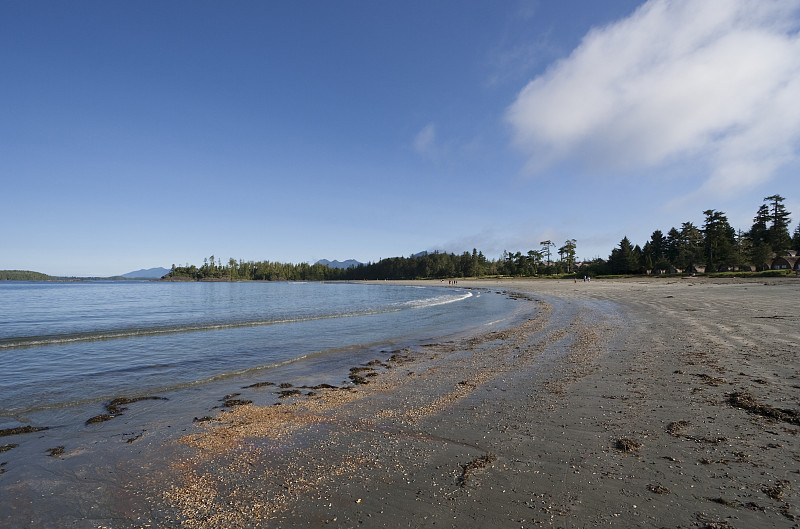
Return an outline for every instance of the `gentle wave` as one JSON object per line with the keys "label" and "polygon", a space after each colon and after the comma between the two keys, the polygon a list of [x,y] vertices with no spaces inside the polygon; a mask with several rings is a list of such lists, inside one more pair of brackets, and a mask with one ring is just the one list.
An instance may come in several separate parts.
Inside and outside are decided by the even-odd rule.
{"label": "gentle wave", "polygon": [[55,335],[13,338],[0,340],[0,349],[60,345],[78,342],[99,341],[173,334],[181,333],[231,329],[295,323],[325,319],[345,317],[353,317],[371,314],[371,312],[328,315],[313,317],[264,321],[253,321],[222,323],[213,323],[197,325],[170,327],[126,329]]}
{"label": "gentle wave", "polygon": [[442,305],[465,300],[473,296],[471,292],[468,291],[460,295],[454,295],[452,294],[417,300],[412,300],[399,303],[398,306],[413,308],[424,308]]}
{"label": "gentle wave", "polygon": [[6,349],[23,348],[68,344],[72,343],[124,339],[193,332],[197,332],[298,323],[328,319],[358,317],[394,312],[407,309],[419,309],[466,300],[473,295],[470,291],[460,295],[451,294],[420,300],[412,300],[385,307],[381,309],[327,314],[298,318],[291,318],[275,320],[265,320],[230,322],[214,322],[205,324],[163,327],[140,328],[94,331],[75,333],[22,337],[0,339],[0,350]]}

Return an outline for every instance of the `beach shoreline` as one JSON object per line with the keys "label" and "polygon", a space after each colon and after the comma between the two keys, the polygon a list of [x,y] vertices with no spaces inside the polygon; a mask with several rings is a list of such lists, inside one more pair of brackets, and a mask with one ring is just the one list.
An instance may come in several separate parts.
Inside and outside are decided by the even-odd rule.
{"label": "beach shoreline", "polygon": [[[120,464],[120,503],[104,514],[75,527],[301,527],[735,527],[797,527],[800,514],[800,359],[796,356],[800,335],[796,311],[800,282],[793,278],[757,279],[639,279],[580,282],[569,280],[459,280],[459,288],[486,288],[511,293],[530,307],[530,316],[516,326],[375,355],[374,364],[354,366],[369,383],[351,388],[306,389],[275,406],[238,405],[190,428],[176,441],[169,441]],[[441,284],[431,281],[396,284]]]}

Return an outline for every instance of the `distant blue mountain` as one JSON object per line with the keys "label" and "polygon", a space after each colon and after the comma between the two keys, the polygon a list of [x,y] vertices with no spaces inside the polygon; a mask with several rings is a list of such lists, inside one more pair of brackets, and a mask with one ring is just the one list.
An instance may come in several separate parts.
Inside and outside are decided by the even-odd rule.
{"label": "distant blue mountain", "polygon": [[171,271],[170,269],[166,269],[161,267],[156,267],[158,268],[144,269],[127,273],[120,276],[129,279],[158,279],[162,277]]}
{"label": "distant blue mountain", "polygon": [[314,263],[320,265],[327,266],[330,268],[336,268],[345,269],[358,266],[362,264],[361,262],[351,259],[341,262],[336,260],[330,261],[326,259],[322,259]]}

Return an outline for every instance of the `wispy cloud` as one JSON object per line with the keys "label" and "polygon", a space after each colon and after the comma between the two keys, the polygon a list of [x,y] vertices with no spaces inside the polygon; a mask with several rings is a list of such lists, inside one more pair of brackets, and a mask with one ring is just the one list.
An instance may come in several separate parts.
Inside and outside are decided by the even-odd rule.
{"label": "wispy cloud", "polygon": [[701,162],[706,178],[700,192],[731,195],[769,180],[777,169],[800,158],[800,104],[796,101],[800,90],[800,4],[794,0],[650,0],[627,18],[587,34],[577,49],[526,85],[506,112],[516,146],[528,155],[528,168],[534,173],[568,158],[601,170],[642,170],[691,161]]}
{"label": "wispy cloud", "polygon": [[423,156],[433,158],[437,155],[436,134],[436,128],[434,123],[430,123],[417,133],[413,143],[414,148],[417,153]]}
{"label": "wispy cloud", "polygon": [[414,137],[412,143],[413,149],[417,154],[438,166],[451,167],[470,159],[473,153],[480,150],[482,141],[480,136],[472,137],[442,137],[436,124],[432,122],[421,129]]}

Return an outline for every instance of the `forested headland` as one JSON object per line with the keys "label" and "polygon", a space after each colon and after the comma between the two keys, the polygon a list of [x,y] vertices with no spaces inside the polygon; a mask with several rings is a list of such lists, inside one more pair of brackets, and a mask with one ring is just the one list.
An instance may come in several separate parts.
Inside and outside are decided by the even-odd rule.
{"label": "forested headland", "polygon": [[731,226],[724,212],[709,209],[703,212],[704,218],[702,225],[686,222],[665,232],[657,229],[643,245],[634,244],[625,236],[607,259],[598,258],[581,262],[576,261],[577,239],[569,239],[560,245],[548,240],[540,242],[540,247],[524,251],[505,251],[499,259],[490,259],[477,249],[460,254],[441,252],[424,253],[407,257],[393,257],[344,269],[309,263],[291,264],[267,261],[258,262],[230,259],[225,263],[212,255],[201,265],[174,266],[166,278],[176,280],[354,280],[446,278],[500,276],[545,276],[571,274],[591,276],[769,270],[775,255],[786,255],[791,249],[800,253],[800,223],[790,235],[790,214],[784,206],[785,197],[774,195],[766,198],[756,212],[753,223],[746,231]]}
{"label": "forested headland", "polygon": [[0,270],[0,281],[47,281],[56,279],[56,278],[39,272],[18,270]]}

